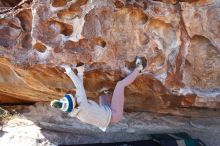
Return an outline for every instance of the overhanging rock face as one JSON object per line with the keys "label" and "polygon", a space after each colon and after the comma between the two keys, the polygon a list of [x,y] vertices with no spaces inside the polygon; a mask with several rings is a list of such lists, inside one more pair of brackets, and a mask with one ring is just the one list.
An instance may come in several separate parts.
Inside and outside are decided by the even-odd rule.
{"label": "overhanging rock face", "polygon": [[84,63],[88,64],[85,75],[84,82],[88,97],[97,101],[99,96],[104,89],[114,90],[115,83],[125,77],[136,56],[140,56],[148,59],[148,65],[147,70],[154,74],[143,74],[137,78],[133,84],[126,88],[125,94],[126,98],[125,109],[129,111],[150,111],[154,112],[180,114],[187,115],[191,108],[220,108],[220,1],[216,0],[200,0],[180,2],[173,0],[151,1],[141,0],[135,1],[115,0],[77,0],[73,1],[61,0],[36,0],[30,1],[22,1],[13,8],[0,3],[0,44],[0,103],[19,103],[41,101],[49,101],[52,99],[59,98],[67,92],[74,92],[74,86],[65,74],[57,67],[64,63],[69,64]]}

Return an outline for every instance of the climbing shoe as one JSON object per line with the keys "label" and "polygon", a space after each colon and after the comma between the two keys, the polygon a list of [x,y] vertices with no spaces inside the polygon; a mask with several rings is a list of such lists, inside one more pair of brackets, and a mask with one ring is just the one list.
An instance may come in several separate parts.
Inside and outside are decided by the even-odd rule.
{"label": "climbing shoe", "polygon": [[143,72],[144,69],[147,65],[147,61],[143,56],[142,58],[137,56],[135,59],[135,63],[136,67],[139,71],[139,72]]}

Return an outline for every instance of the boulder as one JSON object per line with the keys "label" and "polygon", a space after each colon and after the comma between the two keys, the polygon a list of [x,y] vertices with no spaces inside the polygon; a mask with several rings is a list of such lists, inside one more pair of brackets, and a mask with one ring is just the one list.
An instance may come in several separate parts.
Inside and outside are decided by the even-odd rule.
{"label": "boulder", "polygon": [[125,111],[149,111],[153,112],[185,115],[189,114],[191,109],[198,109],[203,108],[220,109],[220,23],[219,10],[220,4],[218,0],[212,0],[177,1],[173,0],[157,1],[131,0],[133,1],[115,0],[92,0],[94,1],[82,0],[71,1],[63,0],[25,0],[10,9],[0,9],[0,104],[45,102],[60,98],[66,93],[75,93],[75,89],[74,85],[59,66],[62,64],[72,64],[83,63],[88,65],[85,71],[84,83],[88,98],[97,101],[104,89],[113,92],[116,83],[125,77],[132,69],[131,67],[134,63],[134,58],[139,55],[147,60],[147,66],[144,73],[139,76],[132,85],[125,88]]}

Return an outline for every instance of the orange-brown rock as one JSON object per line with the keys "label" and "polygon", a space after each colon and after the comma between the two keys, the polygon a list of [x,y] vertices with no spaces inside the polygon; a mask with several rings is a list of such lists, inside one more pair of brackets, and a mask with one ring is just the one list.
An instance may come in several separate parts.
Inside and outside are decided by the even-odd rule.
{"label": "orange-brown rock", "polygon": [[0,26],[0,103],[21,103],[43,101],[49,101],[53,99],[62,97],[66,92],[74,93],[75,91],[72,83],[59,67],[59,65],[64,63],[68,64],[85,63],[89,66],[86,69],[84,81],[88,97],[98,101],[98,96],[106,89],[112,92],[116,83],[124,77],[129,71],[136,56],[140,56],[146,58],[148,62],[147,71],[153,74],[144,73],[136,79],[134,83],[126,88],[125,92],[126,98],[125,109],[129,111],[149,111],[162,113],[187,114],[186,110],[201,108],[220,108],[220,27],[219,10],[220,4],[218,0],[179,1],[171,0],[161,2],[157,1],[134,0],[130,1],[118,0],[89,1],[85,0],[69,1],[64,0],[60,1],[54,0],[37,0],[29,1],[27,0],[15,7],[1,13]]}

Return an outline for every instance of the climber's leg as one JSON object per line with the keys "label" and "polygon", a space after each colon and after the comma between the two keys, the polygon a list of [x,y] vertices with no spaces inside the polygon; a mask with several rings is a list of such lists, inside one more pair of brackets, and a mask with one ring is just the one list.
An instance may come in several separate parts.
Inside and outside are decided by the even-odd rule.
{"label": "climber's leg", "polygon": [[122,116],[123,116],[124,102],[124,88],[132,83],[136,78],[139,74],[139,71],[137,67],[135,70],[124,79],[118,82],[114,90],[111,103],[111,110],[112,112],[111,123],[116,123],[121,120]]}

